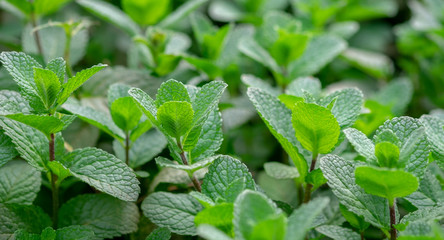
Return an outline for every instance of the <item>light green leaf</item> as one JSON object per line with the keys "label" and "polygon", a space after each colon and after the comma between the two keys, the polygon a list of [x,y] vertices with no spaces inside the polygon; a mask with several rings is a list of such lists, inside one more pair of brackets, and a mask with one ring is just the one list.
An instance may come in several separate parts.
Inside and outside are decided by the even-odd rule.
{"label": "light green leaf", "polygon": [[280,66],[287,66],[291,62],[295,60],[300,57],[303,53],[309,41],[310,36],[306,33],[297,33],[287,32],[286,30],[278,29],[279,37],[273,44],[270,48],[270,54],[276,61]]}
{"label": "light green leaf", "polygon": [[252,38],[248,37],[247,37],[240,40],[238,47],[241,52],[251,58],[260,63],[274,72],[279,73],[281,72],[281,69],[271,55],[261,46]]}
{"label": "light green leaf", "polygon": [[149,25],[153,25],[156,23],[169,12],[170,4],[170,0],[165,0],[161,1],[151,0],[140,1],[136,0],[122,0],[122,6],[124,10],[133,20],[139,24],[144,26]]}
{"label": "light green leaf", "polygon": [[45,15],[56,12],[59,9],[68,2],[71,0],[36,0],[34,3],[35,12],[40,15]]}
{"label": "light green leaf", "polygon": [[311,226],[315,219],[329,203],[329,198],[317,198],[312,200],[308,203],[302,205],[289,216],[288,221],[288,229],[284,239],[288,240],[303,240],[306,234],[311,228]]}
{"label": "light green leaf", "polygon": [[[57,180],[56,183],[59,184],[66,178],[70,176],[71,176],[71,172],[66,168],[58,161],[51,161],[46,163],[49,170],[57,176]],[[48,171],[48,179],[50,179],[50,174]]]}
{"label": "light green leaf", "polygon": [[203,123],[201,131],[196,144],[193,147],[190,152],[190,162],[194,163],[202,160],[214,155],[215,152],[218,151],[223,141],[222,122],[222,118],[220,112],[215,108],[209,115],[205,122]]}
{"label": "light green leaf", "polygon": [[60,84],[63,84],[65,81],[66,63],[64,59],[60,57],[59,58],[51,59],[53,60],[49,61],[46,67],[46,68],[56,74],[56,75],[59,80]]}
{"label": "light green leaf", "polygon": [[205,176],[203,180],[202,187],[202,193],[210,197],[215,201],[222,200],[227,200],[227,190],[230,184],[240,178],[245,178],[245,189],[250,189],[254,190],[255,188],[254,182],[252,177],[246,166],[238,160],[234,158],[227,156],[223,155],[218,157],[209,168],[208,172]]}
{"label": "light green leaf", "polygon": [[393,62],[387,56],[380,53],[367,51],[367,50],[358,49],[349,47],[342,53],[342,57],[351,65],[374,77],[378,79],[387,79],[393,74],[394,70]]}
{"label": "light green leaf", "polygon": [[171,237],[171,232],[168,228],[162,227],[158,227],[160,228],[157,228],[153,231],[150,234],[145,240],[169,240]]}
{"label": "light green leaf", "polygon": [[7,204],[0,203],[0,237],[3,239],[8,239],[13,235],[15,231],[21,229],[31,233],[36,233],[40,234],[43,229],[52,225],[51,219],[49,217],[41,208],[33,205],[29,205]]}
{"label": "light green leaf", "polygon": [[191,56],[187,56],[183,58],[185,60],[199,70],[203,71],[207,75],[209,79],[214,79],[223,74],[222,69],[221,69],[217,66],[215,64],[212,60],[206,59]]}
{"label": "light green leaf", "polygon": [[329,63],[347,47],[347,43],[340,38],[332,35],[321,35],[313,38],[308,45],[303,55],[297,60],[290,63],[289,68],[290,78],[294,79],[301,76],[307,76],[312,75],[320,71],[323,67]]}
{"label": "light green leaf", "polygon": [[347,209],[344,205],[340,204],[339,208],[342,215],[352,227],[357,228],[360,232],[365,230],[366,229],[370,226],[370,223],[365,222],[364,218],[355,214]]}
{"label": "light green leaf", "polygon": [[63,90],[59,93],[57,101],[57,105],[62,105],[74,91],[78,88],[96,73],[107,66],[107,65],[102,64],[98,64],[87,69],[85,69],[79,72],[73,77],[67,80],[67,82],[62,85]]}
{"label": "light green leaf", "polygon": [[112,103],[119,98],[127,97],[130,96],[128,92],[131,88],[129,85],[121,83],[115,83],[111,85],[110,85],[107,93],[108,105],[110,108],[112,104]]}
{"label": "light green leaf", "polygon": [[311,94],[314,98],[318,98],[320,96],[322,88],[320,80],[316,78],[312,77],[299,77],[291,82],[287,87],[285,90],[286,95],[287,94],[292,95],[299,97],[305,97],[305,92],[307,92]]}
{"label": "light green leaf", "polygon": [[394,115],[398,116],[402,115],[405,111],[412,98],[413,94],[413,86],[411,80],[406,78],[400,78],[394,80],[390,82],[381,90],[371,97],[371,99],[385,106],[389,106],[391,110]]}
{"label": "light green leaf", "polygon": [[375,145],[375,154],[377,158],[379,165],[379,166],[383,167],[392,168],[396,167],[397,164],[399,159],[399,148],[395,145],[389,142],[381,142]]}
{"label": "light green leaf", "polygon": [[366,194],[364,190],[355,183],[355,176],[354,174],[357,164],[354,162],[347,161],[335,155],[328,155],[320,159],[320,167],[325,177],[328,181],[328,184],[334,193],[338,198],[341,204],[347,207],[347,209],[360,216],[363,216],[366,221],[380,228],[386,229],[390,229],[390,221],[388,203],[386,199],[368,194]]}
{"label": "light green leaf", "polygon": [[419,187],[417,191],[404,198],[415,206],[419,209],[421,208],[434,206],[440,203],[444,203],[444,192],[437,178],[430,171],[426,171],[424,175],[420,181]]}
{"label": "light green leaf", "polygon": [[174,25],[183,19],[189,14],[208,1],[206,0],[193,0],[191,1],[187,1],[172,12],[167,15],[164,19],[160,21],[157,25],[158,26],[162,28],[171,28],[175,27]]}
{"label": "light green leaf", "polygon": [[298,141],[295,135],[295,131],[292,127],[291,112],[286,106],[275,97],[262,90],[255,88],[248,88],[247,94],[259,113],[261,117],[266,124],[268,128],[292,159],[302,179],[307,175],[308,167],[305,158],[300,153],[297,147]]}
{"label": "light green leaf", "polygon": [[352,126],[357,119],[361,111],[364,101],[363,97],[363,93],[358,89],[354,88],[349,88],[337,91],[330,94],[321,100],[321,105],[326,107],[335,99],[334,105],[331,111],[337,120],[342,130],[343,129]]}
{"label": "light green leaf", "polygon": [[0,93],[0,102],[2,102],[2,105],[0,105],[0,115],[5,115],[19,113],[28,113],[32,110],[31,109],[28,103],[18,92],[6,90],[1,90]]}
{"label": "light green leaf", "polygon": [[14,203],[27,205],[31,205],[40,189],[41,181],[41,175],[39,171],[34,168],[23,161],[13,161],[0,168],[0,203]]}
{"label": "light green leaf", "polygon": [[209,224],[216,227],[221,230],[230,235],[233,230],[233,209],[234,207],[232,203],[224,203],[207,208],[201,211],[195,216],[194,221],[197,227],[202,224]]}
{"label": "light green leaf", "polygon": [[77,149],[67,154],[61,162],[64,166],[68,168],[74,176],[89,184],[99,190],[125,201],[136,201],[140,191],[139,183],[132,169],[131,169],[123,162],[112,155],[102,150],[95,148],[84,148],[82,149]]}
{"label": "light green leaf", "polygon": [[53,133],[56,133],[62,130],[65,126],[65,124],[59,119],[57,117],[45,115],[41,115],[27,114],[18,113],[16,114],[6,115],[7,118],[23,123],[34,128],[38,130],[44,134],[48,137]]}
{"label": "light green leaf", "polygon": [[172,161],[163,157],[157,157],[155,160],[157,165],[161,166],[162,167],[167,167],[171,168],[180,169],[189,172],[194,172],[205,167],[209,165],[218,158],[220,157],[218,156],[213,156],[190,165],[183,165],[177,164],[177,162]]}
{"label": "light green leaf", "polygon": [[340,130],[340,126],[331,112],[325,108],[315,104],[298,102],[293,109],[292,119],[292,123],[295,130],[296,137],[300,142],[304,148],[310,151],[316,156],[318,153],[325,154],[331,151],[338,141]]}
{"label": "light green leaf", "polygon": [[99,17],[111,23],[125,31],[132,37],[133,37],[141,32],[137,24],[129,18],[126,14],[116,7],[110,3],[105,2],[100,0],[77,0],[77,3]]}
{"label": "light green leaf", "polygon": [[197,229],[197,234],[205,239],[210,240],[232,240],[232,238],[231,238],[224,233],[224,232],[213,226],[205,224],[201,224]]}
{"label": "light green leaf", "polygon": [[232,28],[232,25],[225,25],[218,30],[211,34],[204,34],[203,37],[203,41],[201,45],[201,48],[202,56],[207,59],[214,60],[218,59],[219,56],[224,47],[226,40],[227,35],[228,35]]}
{"label": "light green leaf", "polygon": [[112,118],[115,123],[119,127],[124,131],[129,131],[133,129],[137,126],[142,115],[142,112],[132,98],[133,97],[127,96],[129,97],[124,97],[116,99],[111,105],[110,109]]}
{"label": "light green leaf", "polygon": [[157,108],[154,100],[146,93],[142,90],[137,88],[131,88],[128,92],[134,99],[138,104],[141,109],[151,122],[151,123],[157,127],[159,127],[160,126],[156,119],[157,113]]}
{"label": "light green leaf", "polygon": [[193,106],[194,114],[193,125],[196,126],[203,124],[211,112],[212,112],[216,109],[223,92],[228,85],[221,81],[213,81],[206,84],[198,91],[195,98],[193,101]]}
{"label": "light green leaf", "polygon": [[172,79],[171,79],[167,81],[163,83],[162,83],[157,92],[155,102],[157,107],[161,107],[160,106],[167,102],[173,101],[190,102],[191,104],[191,100],[187,90],[184,84],[176,80]]}
{"label": "light green leaf", "polygon": [[440,166],[444,166],[444,138],[443,140],[444,132],[444,120],[430,115],[425,115],[421,116],[420,121],[422,124],[424,126],[428,141],[430,145],[432,152],[438,156],[439,156],[439,160],[438,158],[437,161]]}
{"label": "light green leaf", "polygon": [[3,130],[0,130],[0,167],[1,167],[8,162],[17,156],[18,154],[17,150],[16,150],[14,145],[12,142],[11,138],[10,138],[5,134]]}
{"label": "light green leaf", "polygon": [[406,215],[401,219],[400,224],[404,224],[417,222],[421,222],[430,223],[435,221],[439,221],[443,219],[444,219],[444,206],[443,204],[439,204],[439,205],[431,207],[426,207],[410,213]]}
{"label": "light green leaf", "polygon": [[254,240],[255,239],[271,239],[282,240],[284,239],[287,227],[287,219],[284,213],[279,215],[270,217],[266,219],[261,221],[254,226],[250,239]]}
{"label": "light green leaf", "polygon": [[58,224],[59,227],[65,227],[75,225],[84,226],[94,231],[95,235],[100,238],[110,238],[117,237],[134,232],[137,230],[139,218],[139,212],[135,203],[125,202],[104,194],[84,194],[71,199],[62,206],[59,211]]}
{"label": "light green leaf", "polygon": [[373,143],[365,134],[354,128],[348,128],[343,131],[348,140],[353,146],[356,151],[362,156],[366,158],[367,162],[374,164],[376,164],[375,147]]}
{"label": "light green leaf", "polygon": [[164,192],[155,192],[147,197],[143,202],[141,208],[145,216],[146,216],[159,227],[167,227],[171,232],[182,235],[196,235],[196,228],[194,223],[194,219],[197,213],[201,211],[202,207],[192,196],[185,194],[175,194]]}
{"label": "light green leaf", "polygon": [[308,174],[306,178],[306,182],[312,184],[313,186],[312,191],[314,191],[321,186],[326,183],[327,183],[327,179],[324,177],[322,172],[321,169],[317,168],[319,169],[315,169]]}
{"label": "light green leaf", "polygon": [[[239,195],[234,204],[234,217],[233,221],[235,234],[236,238],[241,239],[252,239],[256,225],[262,221],[270,218],[280,216],[281,212],[275,205],[271,200],[261,193],[248,190],[246,190]],[[267,226],[270,227],[275,227],[273,226]],[[283,230],[285,231],[285,227]],[[282,234],[283,232],[279,233]]]}
{"label": "light green leaf", "polygon": [[299,177],[299,172],[298,174],[297,168],[290,166],[277,162],[268,162],[264,164],[264,169],[267,174],[272,177],[278,179],[293,179]]}
{"label": "light green leaf", "polygon": [[61,86],[60,80],[56,74],[50,70],[43,69],[34,67],[34,79],[36,87],[37,92],[39,95],[47,110],[50,110],[52,107],[60,90]]}
{"label": "light green leaf", "polygon": [[[247,74],[242,74],[241,79],[243,83],[249,87],[256,88],[260,89],[274,96],[278,96],[281,95],[281,91],[275,87],[274,87],[268,82],[264,80],[253,75]],[[286,88],[288,89],[290,86],[290,85]]]}
{"label": "light green leaf", "polygon": [[350,240],[360,240],[361,238],[359,234],[355,232],[350,229],[334,225],[322,225],[324,226],[317,227],[316,230],[317,231],[321,233],[334,240],[341,240],[345,239]]}
{"label": "light green leaf", "polygon": [[146,117],[142,115],[141,120],[137,126],[131,131],[130,136],[130,141],[134,142],[141,136],[148,131],[153,127],[152,123]]}
{"label": "light green leaf", "polygon": [[63,108],[72,113],[76,115],[81,119],[86,122],[97,127],[108,134],[117,139],[123,141],[125,137],[124,132],[113,122],[109,116],[102,112],[85,106],[81,106],[77,104],[73,103],[67,103],[63,105]]}
{"label": "light green leaf", "polygon": [[186,134],[191,129],[193,121],[194,112],[192,106],[189,102],[171,101],[172,102],[167,102],[160,106],[158,110],[157,117],[161,125],[168,135],[176,139],[178,139],[182,136]]}

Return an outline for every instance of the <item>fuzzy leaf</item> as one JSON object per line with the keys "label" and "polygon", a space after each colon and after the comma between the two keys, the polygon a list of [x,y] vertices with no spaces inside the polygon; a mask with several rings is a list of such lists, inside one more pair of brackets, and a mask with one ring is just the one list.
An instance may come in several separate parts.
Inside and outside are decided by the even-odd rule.
{"label": "fuzzy leaf", "polygon": [[146,216],[154,223],[160,227],[165,227],[174,233],[184,235],[196,235],[196,228],[194,223],[194,219],[197,214],[203,207],[191,196],[186,194],[175,194],[164,192],[155,192],[147,197],[143,202],[141,208],[145,216]]}
{"label": "fuzzy leaf", "polygon": [[135,203],[125,202],[104,194],[84,194],[71,199],[62,206],[59,211],[58,224],[59,227],[65,227],[73,225],[85,226],[94,231],[95,235],[100,238],[110,238],[117,237],[137,231],[137,226],[139,219],[139,212]]}
{"label": "fuzzy leaf", "polygon": [[306,92],[310,93],[313,97],[317,98],[320,96],[322,88],[321,83],[318,78],[310,77],[301,77],[294,80],[289,84],[285,90],[286,95],[287,94],[292,95],[299,97],[303,97],[305,96],[304,92]]}
{"label": "fuzzy leaf", "polygon": [[1,167],[8,162],[17,156],[18,154],[17,150],[16,150],[14,145],[12,142],[11,138],[10,138],[5,134],[3,130],[0,130],[0,167]]}
{"label": "fuzzy leaf", "polygon": [[6,90],[1,90],[0,93],[0,102],[2,102],[2,105],[0,105],[0,115],[4,115],[20,113],[28,113],[32,110],[31,109],[28,103],[18,92]]}
{"label": "fuzzy leaf", "polygon": [[172,79],[171,79],[167,81],[163,83],[162,83],[157,92],[155,102],[157,107],[159,107],[165,103],[167,102],[174,101],[191,102],[191,100],[187,90],[184,84],[176,80]]}
{"label": "fuzzy leaf", "polygon": [[23,161],[13,161],[0,168],[0,203],[14,203],[27,205],[31,205],[40,189],[41,181],[41,173],[34,168]]}
{"label": "fuzzy leaf", "polygon": [[170,101],[172,102],[167,102],[160,106],[157,113],[157,117],[160,123],[167,134],[176,139],[178,139],[185,134],[191,129],[193,121],[194,112],[192,108],[192,105],[188,102]]}
{"label": "fuzzy leaf", "polygon": [[210,113],[207,119],[203,124],[201,129],[200,134],[196,143],[193,147],[190,152],[190,160],[192,163],[200,161],[204,159],[213,155],[217,151],[218,151],[223,141],[222,122],[222,118],[220,112],[216,109],[211,113]]}
{"label": "fuzzy leaf", "polygon": [[110,86],[109,87],[107,94],[108,104],[109,107],[111,107],[112,103],[119,98],[127,97],[130,96],[128,92],[131,88],[129,85],[120,83],[115,83]]}
{"label": "fuzzy leaf", "polygon": [[47,214],[39,207],[33,205],[29,205],[7,204],[0,203],[0,237],[3,239],[8,239],[13,235],[16,230],[21,229],[26,231],[30,233],[36,233],[40,234],[43,229],[52,225],[51,220]]}
{"label": "fuzzy leaf", "polygon": [[95,148],[85,148],[81,149],[77,149],[67,154],[61,161],[63,165],[69,169],[74,176],[89,184],[99,190],[125,201],[136,201],[140,191],[139,183],[133,171],[123,162],[112,155],[102,150]]}
{"label": "fuzzy leaf", "polygon": [[366,158],[369,163],[371,163],[376,164],[375,147],[373,143],[365,134],[354,128],[349,128],[344,130],[345,135],[356,151],[362,156]]}
{"label": "fuzzy leaf", "polygon": [[210,225],[205,224],[201,224],[197,229],[197,232],[199,236],[205,238],[203,239],[212,240],[232,240],[232,238],[231,238],[222,231],[215,227]]}
{"label": "fuzzy leaf", "polygon": [[419,187],[417,191],[404,198],[414,205],[414,206],[418,208],[430,207],[444,202],[444,193],[439,182],[435,176],[430,171],[426,171],[423,177],[420,181]]}
{"label": "fuzzy leaf", "polygon": [[333,108],[330,110],[337,120],[342,130],[343,129],[352,126],[357,119],[361,111],[364,102],[363,97],[363,93],[359,90],[355,88],[349,88],[334,92],[330,94],[321,100],[322,106],[326,107],[336,98]]}
{"label": "fuzzy leaf", "polygon": [[436,160],[440,166],[444,166],[444,138],[443,140],[444,132],[444,120],[437,117],[432,116],[428,115],[423,115],[420,119],[420,120],[423,125],[424,126],[428,141],[433,152],[435,154],[440,157]]}
{"label": "fuzzy leaf", "polygon": [[198,125],[203,124],[205,120],[206,120],[210,113],[216,109],[223,92],[228,85],[221,81],[213,81],[206,84],[198,91],[195,98],[193,101],[193,106],[194,114],[193,125]]}
{"label": "fuzzy leaf", "polygon": [[324,154],[329,153],[338,141],[340,130],[339,125],[332,113],[327,109],[318,105],[299,102],[293,109],[292,120],[293,126],[296,132],[296,137],[301,143],[304,148],[310,151],[315,155],[319,153]]}
{"label": "fuzzy leaf", "polygon": [[264,164],[264,169],[267,174],[272,177],[278,179],[293,179],[299,177],[299,172],[298,174],[297,168],[290,166],[277,162],[268,162]]}
{"label": "fuzzy leaf", "polygon": [[444,206],[443,204],[439,204],[439,205],[431,207],[426,207],[410,213],[406,215],[401,219],[400,224],[403,224],[417,222],[423,222],[430,223],[435,221],[439,221],[443,219],[444,219]]}
{"label": "fuzzy leaf", "polygon": [[56,75],[59,80],[60,84],[63,84],[65,81],[66,63],[64,59],[60,57],[59,58],[51,59],[53,60],[49,61],[46,67],[46,68],[56,74]]}
{"label": "fuzzy leaf", "polygon": [[360,240],[361,238],[359,234],[355,232],[350,229],[334,225],[322,225],[324,226],[317,227],[316,230],[317,231],[321,233],[334,240],[340,240],[344,239],[351,240]]}
{"label": "fuzzy leaf", "polygon": [[142,90],[137,88],[131,88],[128,92],[138,104],[141,109],[151,122],[155,126],[159,127],[159,125],[156,118],[157,114],[157,108],[154,100],[146,93]]}
{"label": "fuzzy leaf", "polygon": [[162,227],[158,228],[157,228],[150,233],[150,235],[144,240],[169,240],[171,237],[171,232],[168,228]]}

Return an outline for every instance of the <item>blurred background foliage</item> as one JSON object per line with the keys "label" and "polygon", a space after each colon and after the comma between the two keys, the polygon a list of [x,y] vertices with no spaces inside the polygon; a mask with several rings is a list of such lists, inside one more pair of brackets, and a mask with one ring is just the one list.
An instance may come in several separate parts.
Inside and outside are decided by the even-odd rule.
{"label": "blurred background foliage", "polygon": [[[222,112],[224,141],[219,152],[239,157],[247,164],[260,186],[274,199],[292,203],[297,201],[293,181],[273,179],[263,171],[263,164],[270,160],[288,162],[287,158],[261,120],[246,95],[246,86],[257,86],[277,95],[291,89],[295,79],[314,76],[320,80],[325,94],[346,87],[357,87],[363,91],[365,98],[364,108],[354,127],[370,136],[385,120],[402,115],[418,117],[435,109],[444,107],[444,1],[440,0],[173,0],[29,0],[0,0],[0,51],[22,51],[32,55],[42,63],[57,57],[64,57],[72,73],[100,62],[110,66],[97,74],[76,92],[77,100],[83,105],[108,113],[107,94],[109,86],[117,82],[141,88],[153,96],[162,82],[173,78],[188,84],[200,86],[215,79],[221,79],[229,85],[219,107]],[[67,143],[73,148],[96,146],[113,153],[113,138],[78,118],[63,134]],[[145,159],[143,164],[135,169],[151,173],[142,181],[144,193],[157,190],[183,191],[181,178],[165,169],[160,172],[152,159]],[[83,192],[91,191],[84,183],[67,181],[63,195],[64,200]],[[18,90],[14,82],[2,66],[0,70],[0,89]],[[50,195],[47,188],[38,195],[37,204],[48,210],[46,198]],[[137,234],[146,235],[152,227],[146,218]],[[434,114],[443,115],[442,110],[433,110]],[[159,154],[168,155],[168,149]]]}

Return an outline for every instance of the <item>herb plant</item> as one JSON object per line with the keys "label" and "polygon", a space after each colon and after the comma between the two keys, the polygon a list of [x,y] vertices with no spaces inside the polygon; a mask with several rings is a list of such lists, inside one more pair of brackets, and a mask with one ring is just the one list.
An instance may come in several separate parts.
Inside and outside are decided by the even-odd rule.
{"label": "herb plant", "polygon": [[0,63],[0,239],[139,239],[156,240],[179,239],[239,240],[372,239],[408,240],[413,239],[444,240],[444,122],[442,73],[444,4],[436,0],[413,0],[408,2],[389,0],[267,0],[255,1],[243,0],[191,1],[169,0],[78,0],[74,1],[0,0]]}

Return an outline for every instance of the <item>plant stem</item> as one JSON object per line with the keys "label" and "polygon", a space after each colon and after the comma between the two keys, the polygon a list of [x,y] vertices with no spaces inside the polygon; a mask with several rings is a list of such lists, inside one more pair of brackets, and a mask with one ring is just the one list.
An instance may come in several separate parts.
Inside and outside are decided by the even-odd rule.
{"label": "plant stem", "polygon": [[389,202],[390,218],[390,224],[391,228],[390,235],[391,235],[390,239],[392,240],[396,240],[397,238],[397,231],[395,227],[393,226],[396,224],[396,220],[395,207],[394,208],[396,200],[395,198],[391,204]]}
{"label": "plant stem", "polygon": [[126,133],[125,142],[125,161],[128,166],[129,164],[129,159],[130,143],[130,138],[128,132]]}
{"label": "plant stem", "polygon": [[[195,188],[198,192],[201,192],[201,185],[199,181],[194,174],[190,173],[192,174],[189,173],[189,176]],[[180,139],[176,139],[178,147],[179,147],[181,151],[180,156],[182,161],[184,165],[189,165],[189,164],[185,155],[185,153],[181,144]]]}
{"label": "plant stem", "polygon": [[[311,197],[311,191],[313,187],[313,185],[309,183],[307,183],[305,191],[304,201],[302,202],[307,203],[310,201]],[[318,155],[319,154],[314,154],[312,160],[309,173],[310,172],[313,171],[315,168]]]}
{"label": "plant stem", "polygon": [[[52,208],[53,206],[52,218],[54,227],[57,227],[59,201],[58,196],[57,175],[55,174],[51,171],[51,180],[52,200]],[[50,136],[49,147],[49,160],[54,162],[55,158],[55,147],[54,134],[53,132]]]}
{"label": "plant stem", "polygon": [[74,75],[73,74],[70,62],[70,46],[72,37],[70,32],[66,32],[66,39],[64,53],[64,57],[66,64],[66,72],[68,76],[68,78],[70,78]]}
{"label": "plant stem", "polygon": [[364,231],[361,231],[360,234],[361,240],[365,240],[364,235]]}
{"label": "plant stem", "polygon": [[33,0],[31,0],[32,9],[31,14],[31,23],[33,27],[34,35],[34,36],[36,43],[39,54],[43,57],[43,49],[42,47],[40,38],[38,30],[36,30],[37,24],[37,20],[35,12]]}

